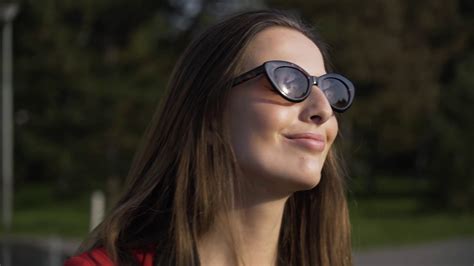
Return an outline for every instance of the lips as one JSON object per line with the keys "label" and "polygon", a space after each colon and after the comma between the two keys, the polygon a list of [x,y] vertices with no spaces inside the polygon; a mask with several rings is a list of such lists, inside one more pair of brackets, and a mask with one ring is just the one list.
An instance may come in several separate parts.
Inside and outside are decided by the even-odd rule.
{"label": "lips", "polygon": [[285,136],[291,143],[299,146],[305,149],[315,152],[320,152],[324,151],[324,150],[326,143],[324,136],[320,134],[312,133],[299,133],[295,134],[285,135]]}

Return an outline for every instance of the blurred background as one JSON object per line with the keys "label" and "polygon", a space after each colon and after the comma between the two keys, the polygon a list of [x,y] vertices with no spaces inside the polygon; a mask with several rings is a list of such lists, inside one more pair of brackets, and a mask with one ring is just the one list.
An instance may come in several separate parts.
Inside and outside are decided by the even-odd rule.
{"label": "blurred background", "polygon": [[[349,172],[349,199],[356,264],[388,265],[390,261],[383,252],[413,251],[414,256],[426,256],[416,248],[435,247],[446,252],[445,245],[450,245],[454,253],[466,250],[474,254],[474,126],[474,60],[474,0],[371,1],[367,0],[265,0],[148,0],[22,0],[16,1],[0,1],[0,16],[2,28],[2,226],[0,230],[0,265],[60,265],[65,257],[72,254],[80,241],[117,198],[141,136],[162,94],[171,71],[179,55],[194,36],[223,16],[243,9],[260,8],[276,8],[294,11],[316,28],[330,45],[334,69],[350,78],[357,87],[356,99],[352,108],[340,118],[341,134],[338,141],[347,161]],[[385,263],[375,261],[379,255]],[[434,257],[435,249],[427,250]]]}

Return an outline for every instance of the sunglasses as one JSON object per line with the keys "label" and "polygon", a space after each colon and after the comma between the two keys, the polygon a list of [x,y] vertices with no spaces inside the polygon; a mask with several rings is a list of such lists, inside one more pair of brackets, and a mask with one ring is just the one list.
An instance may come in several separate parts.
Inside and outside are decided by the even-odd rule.
{"label": "sunglasses", "polygon": [[273,88],[277,90],[282,97],[292,102],[300,102],[306,99],[310,94],[312,86],[316,85],[321,89],[328,100],[333,110],[341,113],[348,109],[351,105],[354,98],[355,89],[352,83],[346,78],[338,74],[330,73],[318,77],[309,75],[306,71],[297,65],[286,61],[273,60],[265,62],[260,66],[242,74],[235,78],[232,86],[236,86],[242,83],[254,78],[263,73],[265,73]]}

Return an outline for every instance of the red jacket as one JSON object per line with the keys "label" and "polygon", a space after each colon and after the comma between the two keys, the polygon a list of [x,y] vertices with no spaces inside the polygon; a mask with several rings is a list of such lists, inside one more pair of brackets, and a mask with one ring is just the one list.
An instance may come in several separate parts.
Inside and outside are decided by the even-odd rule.
{"label": "red jacket", "polygon": [[[99,266],[97,265],[104,266],[114,266],[114,265],[109,257],[106,253],[104,248],[98,248],[88,252],[86,252],[76,256],[70,258],[65,262],[64,266]],[[153,266],[153,254],[154,253],[150,252],[137,251],[133,253],[142,266]]]}

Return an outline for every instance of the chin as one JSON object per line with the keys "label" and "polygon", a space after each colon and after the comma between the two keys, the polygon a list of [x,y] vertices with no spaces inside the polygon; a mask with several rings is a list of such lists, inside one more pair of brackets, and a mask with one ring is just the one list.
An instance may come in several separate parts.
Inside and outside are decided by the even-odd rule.
{"label": "chin", "polygon": [[283,182],[286,184],[282,184],[283,187],[287,189],[290,194],[295,192],[302,191],[310,190],[314,188],[320,183],[321,175],[319,172],[318,174],[314,174],[311,176],[300,176],[288,179],[287,178],[287,182]]}
{"label": "chin", "polygon": [[310,190],[314,188],[320,183],[321,175],[322,174],[316,174],[318,175],[314,175],[310,178],[305,178],[305,182],[301,182],[299,191],[308,190]]}

